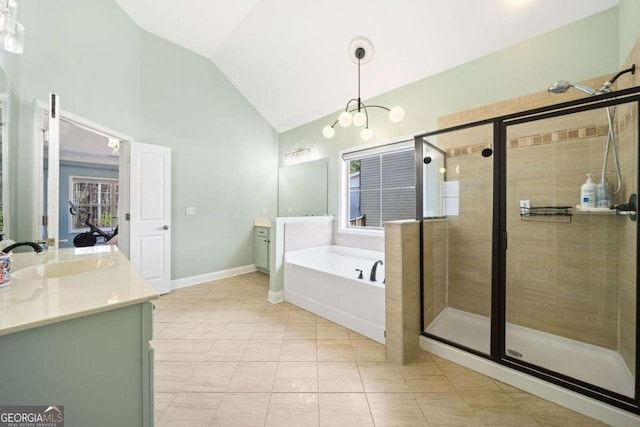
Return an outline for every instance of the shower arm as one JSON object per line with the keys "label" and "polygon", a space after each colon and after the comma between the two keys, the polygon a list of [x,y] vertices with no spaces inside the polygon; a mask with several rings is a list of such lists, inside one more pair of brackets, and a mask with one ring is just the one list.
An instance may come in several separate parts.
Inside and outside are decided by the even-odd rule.
{"label": "shower arm", "polygon": [[627,73],[635,74],[635,70],[636,66],[634,63],[630,68],[621,71],[616,74],[609,80],[603,84],[603,86],[598,92],[605,90],[605,91],[609,89],[615,82],[619,77]]}

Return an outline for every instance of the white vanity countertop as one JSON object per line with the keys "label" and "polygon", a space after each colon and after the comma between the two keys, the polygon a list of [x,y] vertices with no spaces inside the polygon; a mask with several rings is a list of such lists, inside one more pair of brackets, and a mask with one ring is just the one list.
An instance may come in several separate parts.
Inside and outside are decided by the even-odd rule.
{"label": "white vanity countertop", "polygon": [[0,289],[0,336],[16,332],[115,309],[151,300],[158,297],[156,290],[133,269],[124,255],[114,246],[98,246],[83,248],[75,248],[45,251],[39,254],[31,252],[27,253],[11,254],[11,272],[13,273],[23,268],[54,262],[86,259],[105,258],[112,260],[113,265],[103,269],[65,277],[45,279],[17,279],[12,276],[10,285]]}

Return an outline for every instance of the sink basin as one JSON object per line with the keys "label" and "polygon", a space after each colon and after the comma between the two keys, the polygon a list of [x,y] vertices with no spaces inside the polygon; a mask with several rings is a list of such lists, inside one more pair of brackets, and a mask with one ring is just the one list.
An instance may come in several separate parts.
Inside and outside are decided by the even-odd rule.
{"label": "sink basin", "polygon": [[82,260],[74,260],[49,263],[25,268],[18,270],[11,274],[11,278],[17,279],[30,280],[57,278],[66,277],[75,275],[104,269],[112,266],[114,262],[110,259],[86,259]]}

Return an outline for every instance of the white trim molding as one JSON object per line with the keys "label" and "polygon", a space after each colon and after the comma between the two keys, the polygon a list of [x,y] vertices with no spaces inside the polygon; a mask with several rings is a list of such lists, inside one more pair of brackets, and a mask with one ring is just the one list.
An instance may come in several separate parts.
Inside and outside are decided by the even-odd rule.
{"label": "white trim molding", "polygon": [[175,279],[171,281],[171,290],[188,287],[205,283],[216,280],[227,278],[257,271],[256,267],[252,264],[219,271],[202,274],[179,279]]}

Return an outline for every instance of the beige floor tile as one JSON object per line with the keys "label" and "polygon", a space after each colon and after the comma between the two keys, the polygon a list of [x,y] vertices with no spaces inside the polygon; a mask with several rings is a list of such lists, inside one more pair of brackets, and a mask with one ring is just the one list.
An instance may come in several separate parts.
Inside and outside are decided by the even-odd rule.
{"label": "beige floor tile", "polygon": [[155,338],[160,339],[184,339],[191,333],[195,330],[199,323],[193,323],[169,323],[162,331],[155,334]]}
{"label": "beige floor tile", "polygon": [[388,378],[362,378],[364,389],[367,393],[378,393],[382,392],[397,393],[406,393],[410,391],[409,387],[403,377],[390,379]]}
{"label": "beige floor tile", "polygon": [[320,392],[363,392],[364,389],[359,371],[357,365],[353,362],[318,362],[318,386]]}
{"label": "beige floor tile", "polygon": [[414,396],[410,393],[367,393],[367,398],[376,427],[385,426],[409,427],[412,426],[429,426]]}
{"label": "beige floor tile", "polygon": [[538,424],[548,426],[598,426],[604,426],[605,424],[577,413],[553,403],[524,392],[519,391],[507,394],[523,411],[531,416]]}
{"label": "beige floor tile", "polygon": [[366,396],[364,393],[320,393],[319,402],[320,426],[333,427],[339,427],[374,426]]}
{"label": "beige floor tile", "polygon": [[239,362],[155,362],[155,377],[154,381],[155,391],[160,392],[224,392],[229,384]]}
{"label": "beige floor tile", "polygon": [[385,346],[377,342],[367,339],[352,339],[351,344],[356,361],[386,361],[386,357]]}
{"label": "beige floor tile", "polygon": [[178,393],[154,393],[154,418],[156,422],[158,421],[161,416]]}
{"label": "beige floor tile", "polygon": [[440,363],[437,363],[439,368],[457,390],[462,391],[500,391],[500,388],[491,378],[458,365],[453,366],[444,366]]}
{"label": "beige floor tile", "polygon": [[256,328],[256,323],[238,323],[234,322],[228,324],[224,331],[223,331],[219,337],[219,339],[224,340],[247,340],[251,338]]}
{"label": "beige floor tile", "polygon": [[430,425],[473,426],[482,426],[482,422],[475,418],[473,409],[466,403],[458,393],[413,393],[416,399]]}
{"label": "beige floor tile", "polygon": [[203,322],[224,323],[231,322],[237,311],[237,309],[225,307],[223,307],[219,304],[217,308],[209,313],[203,320]]}
{"label": "beige floor tile", "polygon": [[231,427],[263,427],[266,419],[271,393],[226,393],[223,398],[211,422],[210,426]]}
{"label": "beige floor tile", "polygon": [[316,324],[317,335],[317,339],[328,340],[349,340],[348,330],[341,326],[334,323],[328,322],[322,322]]}
{"label": "beige floor tile", "polygon": [[196,339],[213,340],[218,339],[226,327],[226,324],[222,323],[212,323],[204,322],[197,325],[186,337],[188,339]]}
{"label": "beige floor tile", "polygon": [[291,321],[286,324],[284,339],[317,339],[317,333],[315,323],[303,322],[291,322]]}
{"label": "beige floor tile", "polygon": [[240,362],[237,367],[226,390],[229,392],[272,392],[274,380],[277,366],[277,362]]}
{"label": "beige floor tile", "polygon": [[206,354],[205,359],[209,361],[239,361],[244,353],[245,348],[248,344],[249,340],[217,340]]}
{"label": "beige floor tile", "polygon": [[160,420],[161,423],[173,423],[181,421],[185,423],[199,423],[206,426],[212,419],[225,393],[178,393],[164,412]]}
{"label": "beige floor tile", "polygon": [[316,362],[279,362],[276,372],[273,388],[273,392],[294,392],[305,393],[318,391],[318,368]]}
{"label": "beige floor tile", "polygon": [[288,340],[284,339],[280,356],[280,361],[317,361],[317,347],[316,340]]}
{"label": "beige floor tile", "polygon": [[414,362],[404,365],[399,366],[399,369],[402,375],[406,378],[421,378],[436,375],[443,375],[442,371],[438,367],[435,363],[429,361],[427,362]]}
{"label": "beige floor tile", "polygon": [[325,340],[317,339],[317,361],[354,361],[355,359],[354,353],[350,341],[341,339],[335,340]]}
{"label": "beige floor tile", "polygon": [[205,361],[207,353],[213,345],[215,341],[211,340],[198,340],[175,339],[171,340],[153,340],[152,344],[155,350],[155,361]]}
{"label": "beige floor tile", "polygon": [[287,426],[328,425],[333,426],[384,425],[477,426],[599,426],[603,424],[536,397],[424,351],[419,351],[411,364],[401,366],[386,362],[383,346],[365,337],[288,303],[267,304],[268,276],[258,273],[251,273],[176,291],[159,299],[154,310],[155,384],[155,418],[157,426]]}
{"label": "beige floor tile", "polygon": [[255,329],[251,338],[255,340],[257,339],[264,340],[280,340],[284,339],[286,323],[261,323],[257,325]]}
{"label": "beige floor tile", "polygon": [[282,344],[282,340],[253,340],[249,341],[241,359],[243,361],[272,361],[276,362],[279,360]]}
{"label": "beige floor tile", "polygon": [[404,377],[410,391],[416,393],[427,393],[432,392],[436,393],[449,392],[453,392],[457,391],[445,375],[431,375],[433,376],[415,377]]}
{"label": "beige floor tile", "polygon": [[301,426],[310,427],[319,426],[319,418],[318,393],[272,393],[265,425],[267,427],[297,427]]}
{"label": "beige floor tile", "polygon": [[305,310],[292,306],[289,312],[288,322],[310,322],[315,323],[317,319],[316,315]]}
{"label": "beige floor tile", "polygon": [[181,323],[189,323],[200,322],[208,316],[210,312],[203,310],[201,311],[197,310],[189,309],[177,318],[174,322]]}

